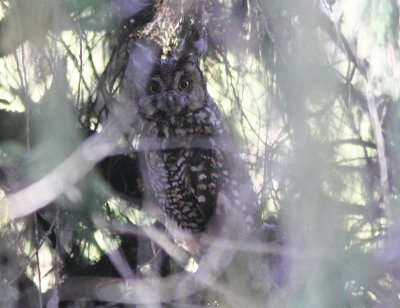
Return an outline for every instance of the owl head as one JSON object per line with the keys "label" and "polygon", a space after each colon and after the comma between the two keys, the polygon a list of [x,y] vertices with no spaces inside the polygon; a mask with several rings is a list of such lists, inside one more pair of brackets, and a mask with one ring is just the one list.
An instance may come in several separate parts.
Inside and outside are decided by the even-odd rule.
{"label": "owl head", "polygon": [[203,74],[199,66],[201,56],[204,52],[204,48],[202,45],[203,52],[199,52],[199,43],[184,44],[184,47],[177,51],[166,56],[161,52],[161,48],[157,44],[145,42],[140,42],[133,45],[126,71],[123,88],[134,102],[141,117],[148,121],[152,121],[164,124],[173,124],[180,120],[190,115],[195,111],[201,108],[206,104],[207,98],[206,82]]}

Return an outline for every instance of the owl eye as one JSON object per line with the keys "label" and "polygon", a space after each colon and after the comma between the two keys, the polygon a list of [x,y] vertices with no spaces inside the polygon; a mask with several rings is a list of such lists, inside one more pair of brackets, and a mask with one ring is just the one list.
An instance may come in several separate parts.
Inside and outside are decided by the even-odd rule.
{"label": "owl eye", "polygon": [[151,81],[148,85],[148,90],[151,94],[155,94],[160,92],[161,91],[161,87],[159,83],[156,81],[155,80]]}
{"label": "owl eye", "polygon": [[180,80],[178,84],[179,89],[183,91],[188,90],[190,88],[191,84],[190,80],[186,79],[187,78],[184,78],[180,79]]}

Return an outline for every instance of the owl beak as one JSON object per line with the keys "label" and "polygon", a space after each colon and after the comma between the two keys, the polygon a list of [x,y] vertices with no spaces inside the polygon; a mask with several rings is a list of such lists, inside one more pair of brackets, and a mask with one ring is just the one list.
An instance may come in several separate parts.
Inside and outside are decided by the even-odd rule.
{"label": "owl beak", "polygon": [[175,108],[176,108],[174,100],[172,93],[168,93],[167,96],[166,102],[167,102],[168,113],[173,114],[174,114]]}
{"label": "owl beak", "polygon": [[170,118],[170,121],[172,124],[175,123],[175,114],[177,107],[173,97],[172,93],[168,93],[166,99],[167,114]]}

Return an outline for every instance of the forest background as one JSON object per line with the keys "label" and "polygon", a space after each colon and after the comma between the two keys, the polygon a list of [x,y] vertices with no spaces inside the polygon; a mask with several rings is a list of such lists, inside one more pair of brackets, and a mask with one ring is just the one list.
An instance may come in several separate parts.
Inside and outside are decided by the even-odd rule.
{"label": "forest background", "polygon": [[[77,0],[0,0],[0,302],[6,307],[53,307],[78,302],[85,306],[108,303],[181,306],[200,305],[242,307],[394,307],[400,304],[400,277],[400,113],[399,0],[341,0],[205,0],[201,1]],[[110,103],[118,94],[127,39],[145,35],[143,28],[162,23],[167,31],[155,33],[169,36],[195,2],[204,6],[209,47],[201,65],[207,77],[209,92],[218,104],[232,129],[255,185],[266,226],[273,229],[256,244],[244,247],[234,242],[229,248],[246,254],[245,259],[257,258],[268,266],[262,286],[254,288],[243,280],[238,269],[230,269],[223,278],[192,281],[178,292],[170,287],[185,284],[193,271],[178,246],[154,231],[154,218],[143,210],[136,153],[125,153],[119,130],[105,128]],[[146,279],[151,263],[162,251],[181,266]],[[131,275],[123,276],[125,265]]]}

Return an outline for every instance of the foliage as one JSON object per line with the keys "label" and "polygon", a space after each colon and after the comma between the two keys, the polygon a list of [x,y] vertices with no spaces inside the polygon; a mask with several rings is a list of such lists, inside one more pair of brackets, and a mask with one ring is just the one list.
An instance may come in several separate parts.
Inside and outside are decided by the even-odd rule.
{"label": "foliage", "polygon": [[[326,307],[394,307],[399,301],[398,247],[400,194],[399,59],[399,4],[391,0],[316,1],[270,0],[139,1],[129,0],[4,1],[0,2],[3,14],[0,24],[0,212],[2,219],[0,234],[0,302],[6,306],[39,307],[47,304],[67,306],[73,302],[85,299],[84,306],[96,301],[132,304],[164,303],[171,306],[195,304],[215,306]],[[258,236],[255,244],[231,243],[239,259],[217,279],[202,273],[202,262],[197,263],[199,275],[191,275],[194,260],[163,233],[155,214],[147,211],[140,180],[137,152],[122,136],[117,124],[126,122],[126,113],[118,108],[119,87],[128,61],[130,43],[145,37],[159,38],[168,48],[180,40],[183,19],[205,24],[208,35],[208,49],[202,64],[208,80],[210,93],[219,104],[232,128],[257,189],[266,227]],[[251,286],[245,278],[248,270],[244,264],[260,265],[262,278]]]}

